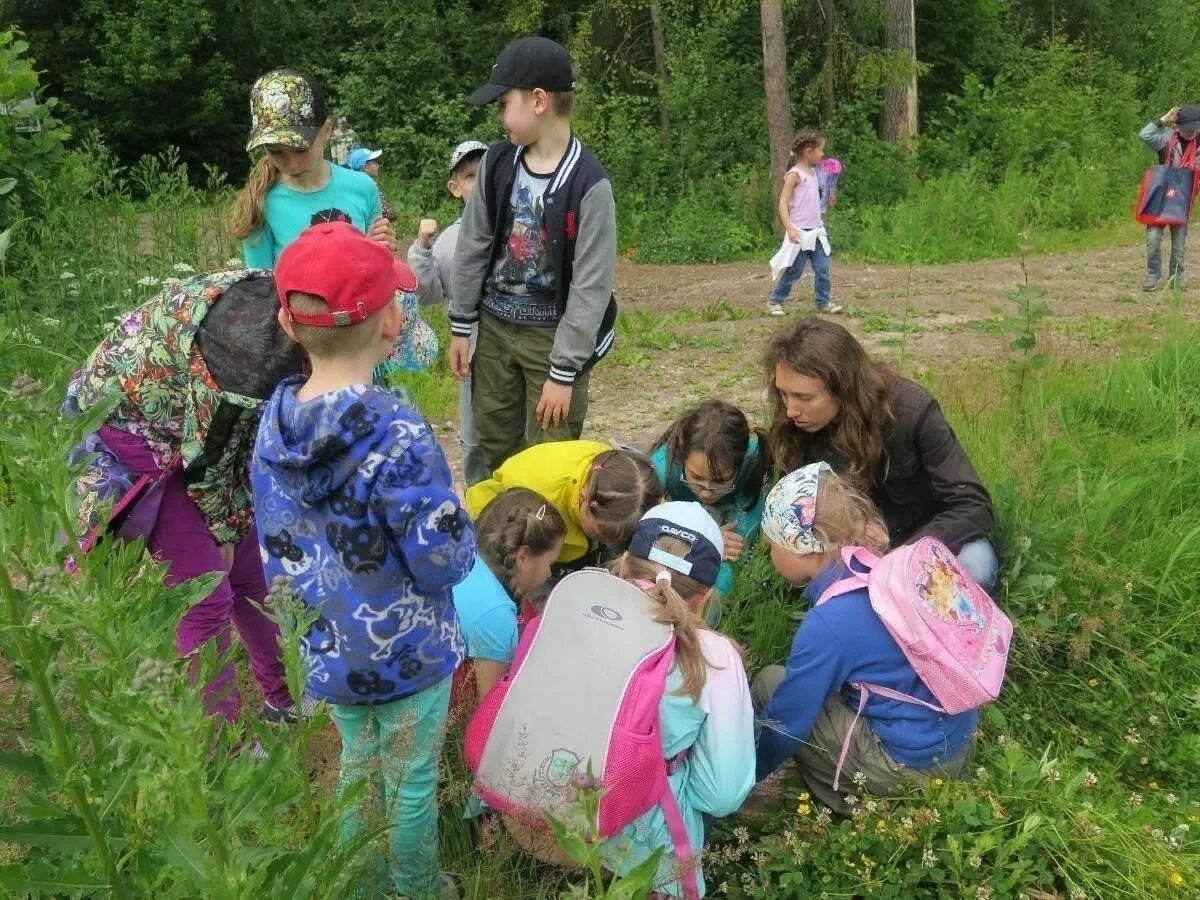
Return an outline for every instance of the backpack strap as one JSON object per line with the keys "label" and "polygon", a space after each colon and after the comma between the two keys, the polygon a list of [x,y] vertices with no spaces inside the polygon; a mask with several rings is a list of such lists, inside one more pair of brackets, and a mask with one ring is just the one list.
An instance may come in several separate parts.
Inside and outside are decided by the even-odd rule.
{"label": "backpack strap", "polygon": [[909,702],[917,704],[939,713],[946,713],[943,708],[906,694],[877,684],[866,682],[852,682],[851,686],[856,688],[860,691],[859,701],[855,717],[846,733],[836,767],[832,786],[835,791],[839,790],[840,777],[854,731],[861,717],[867,703],[870,693],[875,693],[883,697],[903,702]]}
{"label": "backpack strap", "polygon": [[[879,558],[866,548],[846,546],[841,548],[840,554],[843,561],[850,573],[848,577],[834,582],[823,592],[814,605],[818,606],[838,596],[867,586],[869,571],[878,564]],[[856,562],[868,572],[860,572],[855,570],[852,564]]]}
{"label": "backpack strap", "polygon": [[[680,883],[686,900],[700,900],[698,881],[696,877],[697,864],[680,808],[664,770],[660,800],[660,804],[675,850]],[[668,762],[675,762],[678,757]]]}

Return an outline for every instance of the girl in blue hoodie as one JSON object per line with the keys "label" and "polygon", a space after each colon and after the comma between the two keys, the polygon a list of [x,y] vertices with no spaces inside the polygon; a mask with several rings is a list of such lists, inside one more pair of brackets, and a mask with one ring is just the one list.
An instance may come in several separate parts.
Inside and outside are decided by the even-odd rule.
{"label": "girl in blue hoodie", "polygon": [[[755,680],[753,694],[762,719],[757,751],[757,780],[765,778],[792,755],[813,795],[833,811],[845,815],[851,811],[844,795],[862,791],[883,795],[894,793],[906,779],[918,782],[937,776],[960,777],[966,769],[978,720],[977,709],[950,716],[911,702],[869,694],[860,720],[855,721],[861,694],[851,683],[868,682],[936,705],[936,698],[919,677],[872,607],[865,587],[837,597],[807,612],[796,635],[786,665],[767,666]],[[814,602],[833,584],[849,574],[839,552],[843,545],[862,546],[881,556],[887,549],[887,527],[869,499],[838,476],[824,463],[813,463],[788,474],[768,495],[761,525],[776,569],[787,582],[803,587]],[[850,736],[838,790],[833,786],[848,732]]]}

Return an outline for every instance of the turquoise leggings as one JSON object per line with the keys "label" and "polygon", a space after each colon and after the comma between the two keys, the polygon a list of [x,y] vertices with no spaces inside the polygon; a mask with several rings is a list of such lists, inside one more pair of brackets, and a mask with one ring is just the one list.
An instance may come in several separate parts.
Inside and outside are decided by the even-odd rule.
{"label": "turquoise leggings", "polygon": [[343,842],[354,839],[363,828],[387,821],[391,823],[386,866],[372,867],[374,883],[365,885],[359,895],[370,897],[393,891],[420,900],[439,896],[441,877],[438,852],[438,823],[437,790],[441,755],[452,679],[448,678],[414,695],[383,705],[359,706],[335,705],[330,708],[342,741],[339,782],[339,793],[362,780],[366,782],[362,798],[344,811],[340,831]]}

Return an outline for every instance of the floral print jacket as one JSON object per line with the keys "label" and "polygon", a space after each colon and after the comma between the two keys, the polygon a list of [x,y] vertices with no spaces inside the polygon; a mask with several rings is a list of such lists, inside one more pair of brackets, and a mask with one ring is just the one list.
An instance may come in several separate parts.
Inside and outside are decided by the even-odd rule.
{"label": "floral print jacket", "polygon": [[[190,498],[195,502],[217,544],[236,542],[250,533],[253,521],[249,475],[249,462],[264,401],[283,376],[301,371],[301,353],[273,322],[278,305],[269,271],[237,270],[173,281],[142,306],[125,314],[75,375],[68,389],[67,408],[87,409],[114,396],[121,397],[104,424],[143,437],[162,469],[181,466]],[[85,514],[95,506],[88,497],[108,482],[89,470],[79,480]],[[212,308],[227,295],[221,314],[205,322]]]}

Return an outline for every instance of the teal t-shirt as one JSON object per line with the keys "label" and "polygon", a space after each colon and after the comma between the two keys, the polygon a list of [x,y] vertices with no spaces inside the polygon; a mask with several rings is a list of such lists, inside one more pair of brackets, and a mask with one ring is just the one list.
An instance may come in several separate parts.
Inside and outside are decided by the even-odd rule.
{"label": "teal t-shirt", "polygon": [[369,175],[331,164],[329,181],[321,188],[313,191],[300,191],[276,182],[267,193],[263,227],[260,232],[245,239],[242,244],[244,262],[247,268],[273,268],[280,252],[306,228],[321,222],[347,220],[365,233],[373,221],[381,215],[380,195],[377,185]]}
{"label": "teal t-shirt", "polygon": [[477,556],[473,566],[465,579],[453,588],[452,594],[459,625],[467,646],[468,659],[483,659],[507,664],[512,660],[517,644],[518,634],[516,605],[500,582],[481,558]]}

